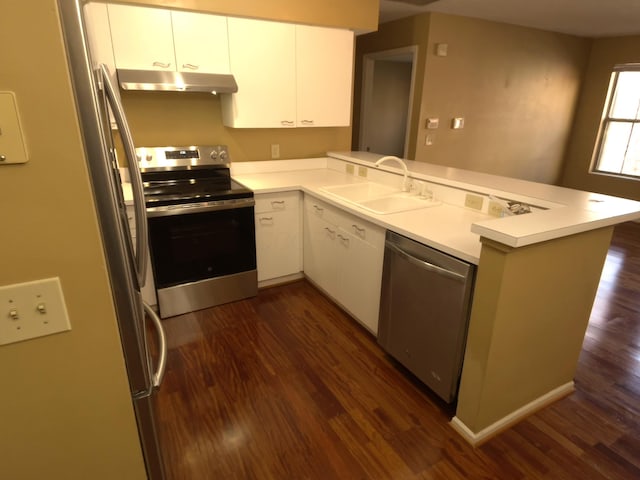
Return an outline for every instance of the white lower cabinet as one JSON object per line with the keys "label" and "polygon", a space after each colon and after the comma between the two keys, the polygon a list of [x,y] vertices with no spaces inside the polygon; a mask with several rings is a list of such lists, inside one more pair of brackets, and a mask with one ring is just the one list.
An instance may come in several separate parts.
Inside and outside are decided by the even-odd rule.
{"label": "white lower cabinet", "polygon": [[256,248],[258,281],[262,282],[292,275],[299,274],[302,270],[302,236],[301,211],[300,207],[301,195],[298,191],[255,195],[255,212]]}
{"label": "white lower cabinet", "polygon": [[306,194],[304,202],[304,268],[305,274],[368,329],[377,334],[385,235],[384,229],[350,214]]}

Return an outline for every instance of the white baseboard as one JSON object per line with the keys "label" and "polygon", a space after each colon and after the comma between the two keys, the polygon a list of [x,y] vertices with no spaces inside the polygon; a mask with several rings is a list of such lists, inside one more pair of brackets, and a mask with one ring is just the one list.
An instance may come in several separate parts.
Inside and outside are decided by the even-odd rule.
{"label": "white baseboard", "polygon": [[474,432],[470,429],[456,416],[451,420],[450,425],[469,443],[473,446],[478,446],[493,437],[541,409],[570,394],[575,390],[574,382],[571,381],[551,391],[518,409],[477,433]]}

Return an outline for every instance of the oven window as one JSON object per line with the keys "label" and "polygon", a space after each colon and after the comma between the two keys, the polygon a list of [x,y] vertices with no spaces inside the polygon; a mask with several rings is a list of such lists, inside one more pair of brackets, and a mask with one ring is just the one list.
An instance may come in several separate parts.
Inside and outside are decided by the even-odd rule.
{"label": "oven window", "polygon": [[156,288],[162,288],[256,269],[254,213],[253,206],[233,209],[208,212],[183,214],[148,218],[150,246]]}

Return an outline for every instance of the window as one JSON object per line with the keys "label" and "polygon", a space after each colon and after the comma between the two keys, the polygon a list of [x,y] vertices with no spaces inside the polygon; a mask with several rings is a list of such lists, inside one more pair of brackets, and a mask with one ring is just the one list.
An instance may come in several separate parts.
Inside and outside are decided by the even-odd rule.
{"label": "window", "polygon": [[594,171],[630,177],[640,178],[640,64],[617,65],[613,71],[599,135],[597,153]]}

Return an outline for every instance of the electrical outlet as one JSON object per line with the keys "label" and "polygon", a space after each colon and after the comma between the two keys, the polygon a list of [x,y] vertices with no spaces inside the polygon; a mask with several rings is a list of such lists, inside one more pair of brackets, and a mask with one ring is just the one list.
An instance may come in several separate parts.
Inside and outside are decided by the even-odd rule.
{"label": "electrical outlet", "polygon": [[353,175],[355,171],[354,165],[350,163],[347,163],[346,166],[346,172],[347,174],[351,174]]}
{"label": "electrical outlet", "polygon": [[272,144],[271,147],[271,157],[272,159],[276,159],[280,158],[280,148],[279,144]]}
{"label": "electrical outlet", "polygon": [[465,198],[465,206],[469,208],[472,208],[477,210],[481,210],[483,206],[483,202],[484,200],[482,196],[472,194],[468,193]]}
{"label": "electrical outlet", "polygon": [[504,209],[503,205],[498,202],[491,200],[490,201],[488,207],[488,214],[492,216],[498,217],[502,217],[504,213]]}
{"label": "electrical outlet", "polygon": [[367,168],[363,166],[359,166],[358,169],[358,176],[365,178],[366,178],[368,173],[368,169]]}
{"label": "electrical outlet", "polygon": [[12,343],[69,330],[71,329],[60,283],[59,277],[45,279],[0,287],[0,345]]}

